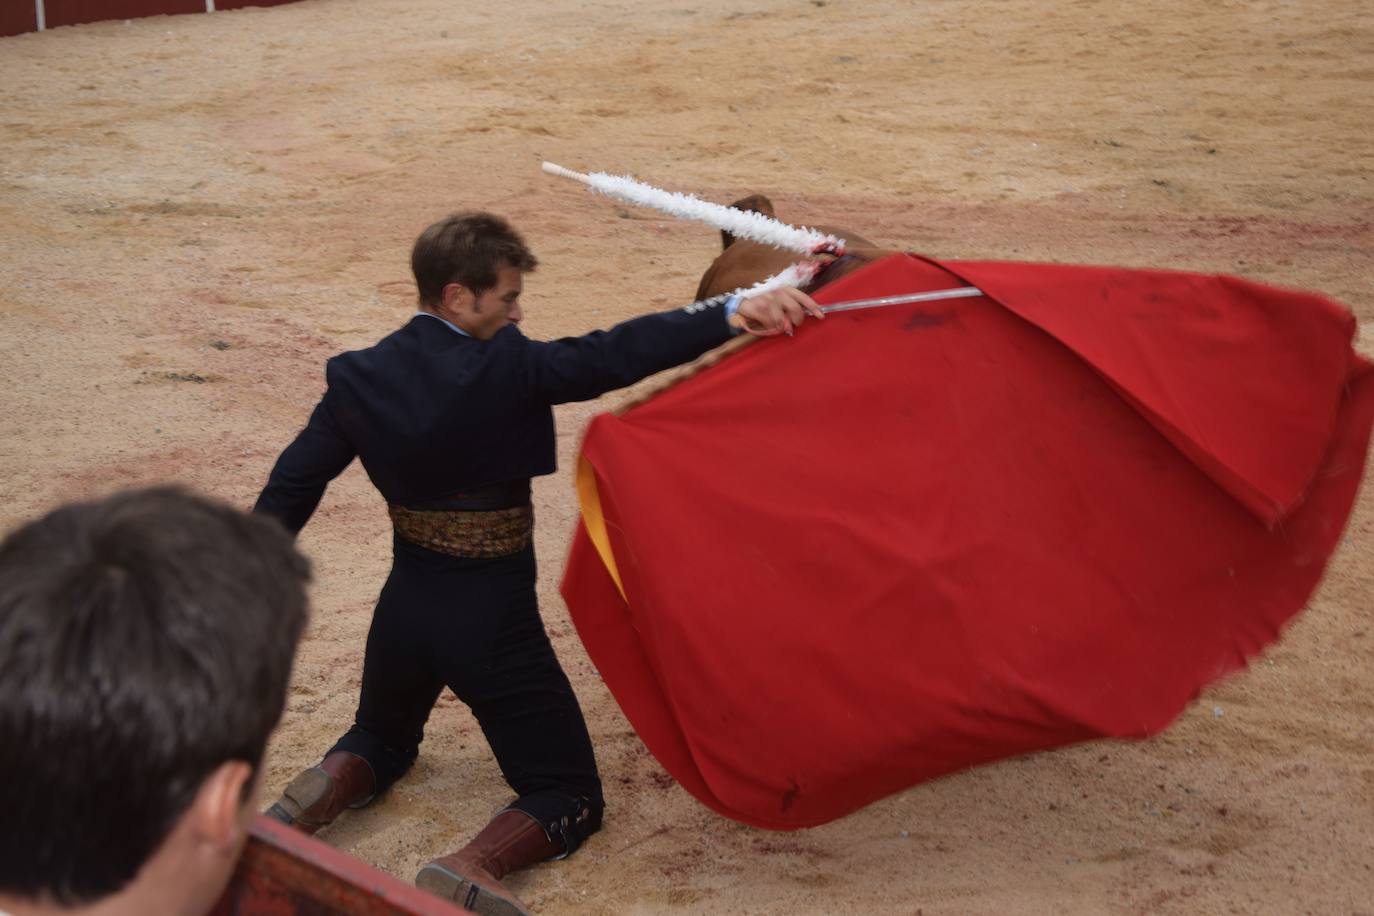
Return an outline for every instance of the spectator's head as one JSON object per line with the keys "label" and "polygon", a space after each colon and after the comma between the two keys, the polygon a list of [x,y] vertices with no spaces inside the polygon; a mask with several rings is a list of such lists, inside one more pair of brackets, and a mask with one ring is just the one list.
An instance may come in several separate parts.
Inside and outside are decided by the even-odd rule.
{"label": "spectator's head", "polygon": [[14,531],[0,543],[0,870],[0,908],[16,912],[73,909],[95,904],[159,913],[204,912],[217,899],[240,851],[253,812],[258,773],[268,736],[280,718],[295,648],[306,618],[309,567],[281,526],[173,488],[124,492],[99,501],[68,505]]}

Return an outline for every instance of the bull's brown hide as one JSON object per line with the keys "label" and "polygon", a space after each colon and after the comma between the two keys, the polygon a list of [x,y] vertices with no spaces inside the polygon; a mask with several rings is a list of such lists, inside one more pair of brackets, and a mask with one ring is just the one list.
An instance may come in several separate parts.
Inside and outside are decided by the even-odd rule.
{"label": "bull's brown hide", "polygon": [[[701,300],[755,284],[781,271],[802,257],[796,253],[736,237],[722,230],[723,251],[712,263],[703,275],[696,292],[696,299]],[[809,292],[865,264],[896,251],[881,248],[859,235],[843,228],[822,225],[815,227],[818,231],[846,240],[846,253],[852,257],[825,271],[817,283],[805,288]],[[734,202],[731,207],[776,217],[772,203],[765,195],[754,194]]]}

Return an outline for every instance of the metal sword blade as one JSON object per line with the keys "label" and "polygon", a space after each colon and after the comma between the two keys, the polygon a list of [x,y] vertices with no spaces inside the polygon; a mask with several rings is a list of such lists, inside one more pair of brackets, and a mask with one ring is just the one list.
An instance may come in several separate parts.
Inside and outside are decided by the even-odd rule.
{"label": "metal sword blade", "polygon": [[906,303],[975,297],[984,295],[980,289],[973,287],[961,287],[949,289],[859,300],[854,300],[830,304],[821,307],[821,311],[826,314]]}

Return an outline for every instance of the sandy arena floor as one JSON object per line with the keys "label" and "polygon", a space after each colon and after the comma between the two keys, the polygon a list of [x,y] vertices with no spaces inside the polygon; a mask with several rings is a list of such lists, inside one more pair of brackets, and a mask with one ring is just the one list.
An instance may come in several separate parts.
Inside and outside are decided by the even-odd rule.
{"label": "sandy arena floor", "polygon": [[[939,256],[1115,263],[1226,272],[1331,294],[1374,328],[1374,11],[1365,0],[1006,0],[1000,3],[809,0],[550,0],[497,4],[417,0],[313,0],[274,9],[96,24],[0,40],[0,493],[4,528],[65,499],[151,481],[181,480],[247,507],[321,390],[324,358],[368,344],[408,318],[415,296],[406,258],[417,231],[454,208],[484,206],[512,217],[545,263],[527,282],[527,332],[547,338],[686,302],[719,243],[712,230],[618,207],[539,171],[540,161],[622,173],[726,203],[747,190],[772,194],[784,219],[847,225],[876,240]],[[539,913],[868,913],[989,914],[1374,913],[1374,582],[1374,487],[1367,486],[1323,587],[1307,613],[1251,671],[1217,686],[1156,741],[1096,744],[1002,763],[917,787],[821,829],[778,835],[733,824],[697,805],[650,758],[589,665],[556,591],[576,508],[567,470],[536,485],[545,618],[588,714],[608,787],[608,827],[571,861],[534,869],[511,883]],[[389,531],[383,505],[356,464],[332,488],[301,542],[316,564],[315,608],[265,782],[272,796],[351,721],[371,604],[388,567]],[[420,762],[385,800],[322,833],[329,842],[408,881],[427,859],[455,848],[509,796],[468,712],[449,697],[436,710]],[[565,470],[586,420],[618,398],[559,410]]]}

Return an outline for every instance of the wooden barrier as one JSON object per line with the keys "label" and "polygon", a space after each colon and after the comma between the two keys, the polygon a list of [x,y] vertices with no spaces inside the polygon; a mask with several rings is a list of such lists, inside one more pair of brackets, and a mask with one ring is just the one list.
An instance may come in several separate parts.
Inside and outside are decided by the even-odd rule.
{"label": "wooden barrier", "polygon": [[36,30],[38,27],[35,3],[24,0],[12,0],[12,2],[0,2],[0,36],[13,35]]}
{"label": "wooden barrier", "polygon": [[295,0],[3,0],[0,4],[0,37],[61,26],[171,14],[201,13],[237,9],[253,6],[260,7],[281,5]]}
{"label": "wooden barrier", "polygon": [[258,814],[231,881],[210,916],[325,916],[329,914],[352,914],[356,916],[460,916],[468,912],[386,874],[315,839]]}

